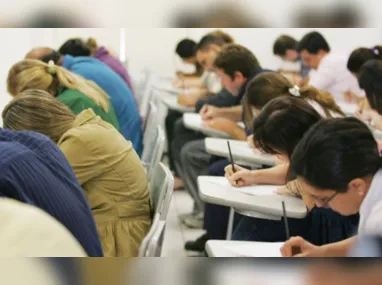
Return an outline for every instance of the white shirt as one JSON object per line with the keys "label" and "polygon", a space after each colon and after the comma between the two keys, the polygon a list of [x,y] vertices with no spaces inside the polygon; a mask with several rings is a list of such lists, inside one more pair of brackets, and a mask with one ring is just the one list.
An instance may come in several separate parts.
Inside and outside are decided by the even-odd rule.
{"label": "white shirt", "polygon": [[[306,100],[307,103],[317,111],[322,118],[327,118],[327,116],[322,106],[317,102],[313,100]],[[339,118],[343,116],[339,114],[330,110],[329,111],[329,112],[332,118]]]}
{"label": "white shirt", "polygon": [[382,169],[380,169],[374,176],[369,190],[366,196],[361,205],[360,210],[360,221],[358,231],[359,235],[375,235],[382,236]]}
{"label": "white shirt", "polygon": [[201,80],[203,84],[208,90],[210,92],[215,94],[219,92],[222,88],[220,79],[217,74],[213,72],[208,72],[206,71],[202,73]]}
{"label": "white shirt", "polygon": [[85,257],[86,253],[79,243],[65,227],[52,217],[40,209],[11,199],[4,198],[0,198],[0,223],[1,227],[0,234],[0,257]]}
{"label": "white shirt", "polygon": [[335,55],[330,52],[322,58],[317,70],[311,70],[309,75],[310,79],[309,84],[315,87],[320,90],[327,91],[334,97],[335,101],[339,103],[344,102],[344,92],[348,91],[352,91],[354,94],[358,95],[362,94],[357,79],[347,68],[347,58],[342,56]]}

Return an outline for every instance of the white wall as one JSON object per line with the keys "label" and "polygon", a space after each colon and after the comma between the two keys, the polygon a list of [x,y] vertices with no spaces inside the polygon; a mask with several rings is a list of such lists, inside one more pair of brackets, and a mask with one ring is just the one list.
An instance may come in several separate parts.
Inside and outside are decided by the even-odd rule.
{"label": "white wall", "polygon": [[[9,68],[15,63],[23,58],[32,47],[41,46],[49,46],[57,49],[66,39],[74,37],[87,37],[91,36],[97,39],[99,43],[106,46],[119,54],[121,29],[119,28],[111,29],[0,29],[0,36],[6,44],[0,45],[0,91],[0,111],[7,104],[10,98],[6,91],[6,79]],[[178,41],[185,37],[189,37],[197,41],[212,29],[169,29],[151,28],[145,29],[127,28],[125,32],[127,63],[130,70],[136,72],[148,68],[156,72],[164,74],[174,73],[177,64],[174,49]],[[234,37],[237,42],[250,48],[256,55],[264,67],[276,69],[280,62],[272,53],[272,45],[277,36],[283,33],[292,35],[298,39],[309,30],[305,29],[223,29]],[[382,29],[318,29],[328,39],[333,51],[348,54],[355,48],[361,46],[372,46],[382,42]]]}

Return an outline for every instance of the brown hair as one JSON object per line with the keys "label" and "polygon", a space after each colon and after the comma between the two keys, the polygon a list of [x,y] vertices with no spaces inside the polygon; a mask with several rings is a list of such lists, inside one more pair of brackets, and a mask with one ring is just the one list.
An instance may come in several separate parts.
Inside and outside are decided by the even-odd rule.
{"label": "brown hair", "polygon": [[233,79],[236,72],[240,72],[247,78],[251,77],[260,68],[260,64],[254,54],[249,50],[243,46],[236,44],[229,44],[224,46],[219,54],[215,60],[214,65],[216,68],[223,69],[225,73]]}
{"label": "brown hair", "polygon": [[12,66],[8,74],[7,83],[7,89],[10,94],[14,96],[27,89],[40,89],[45,90],[56,97],[61,88],[75,89],[87,96],[100,106],[103,110],[107,112],[110,106],[109,98],[105,91],[93,82],[85,79],[81,76],[77,75],[62,67],[55,65],[51,62],[49,64],[36,60],[23,60]]}
{"label": "brown hair", "polygon": [[214,35],[212,36],[218,37],[222,39],[223,39],[226,44],[231,44],[235,42],[233,38],[233,37],[226,33],[221,30],[217,30],[215,31],[214,31],[208,34],[210,35]]}
{"label": "brown hair", "polygon": [[97,41],[93,38],[91,37],[90,36],[85,44],[89,49],[92,55],[97,49],[98,47]]}
{"label": "brown hair", "polygon": [[[286,95],[289,96],[293,96],[288,90],[294,86],[282,75],[274,72],[265,72],[258,75],[248,83],[244,99],[245,115],[244,119],[248,127],[252,125],[253,112],[252,114],[251,106],[261,109],[270,101],[275,98]],[[298,98],[315,101],[321,106],[327,117],[332,117],[331,112],[343,116],[345,115],[333,98],[329,92],[321,91],[311,86],[301,87],[299,91],[300,95]]]}
{"label": "brown hair", "polygon": [[4,109],[2,115],[4,128],[18,131],[21,130],[27,130],[39,132],[51,138],[56,144],[64,133],[73,127],[75,116],[68,107],[52,96],[47,92],[43,90],[33,89],[29,89],[18,94],[14,98]]}

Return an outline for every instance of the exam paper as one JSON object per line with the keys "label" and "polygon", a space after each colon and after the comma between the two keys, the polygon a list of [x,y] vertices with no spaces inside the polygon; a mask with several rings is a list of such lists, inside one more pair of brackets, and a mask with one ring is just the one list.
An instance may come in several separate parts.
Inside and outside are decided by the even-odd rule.
{"label": "exam paper", "polygon": [[226,178],[214,177],[210,179],[212,183],[216,184],[233,191],[240,192],[248,194],[257,196],[264,195],[277,195],[279,194],[273,192],[282,186],[278,185],[260,185],[241,187],[233,187]]}

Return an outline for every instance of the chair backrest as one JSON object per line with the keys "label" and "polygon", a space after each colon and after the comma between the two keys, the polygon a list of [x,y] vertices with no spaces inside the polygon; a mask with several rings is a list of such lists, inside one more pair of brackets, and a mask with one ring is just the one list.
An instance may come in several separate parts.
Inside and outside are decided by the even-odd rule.
{"label": "chair backrest", "polygon": [[154,234],[154,233],[158,227],[160,221],[160,217],[159,212],[158,214],[154,216],[152,223],[152,224],[149,231],[143,239],[139,249],[139,257],[144,257],[146,253],[149,242],[152,238]]}
{"label": "chair backrest", "polygon": [[155,135],[150,136],[145,144],[141,159],[146,171],[147,176],[150,182],[151,179],[152,171],[155,166],[160,162],[164,151],[165,139],[165,134],[163,129],[160,125],[156,127]]}
{"label": "chair backrest", "polygon": [[139,103],[139,107],[141,116],[145,118],[147,115],[149,104],[154,91],[153,87],[154,81],[155,83],[155,78],[154,74],[150,72],[147,77],[147,79],[145,85],[140,102]]}
{"label": "chair backrest", "polygon": [[160,220],[157,225],[154,229],[152,238],[149,240],[146,251],[145,256],[146,257],[161,257],[162,250],[164,241],[165,228],[166,222]]}
{"label": "chair backrest", "polygon": [[143,143],[145,144],[146,142],[150,137],[155,135],[155,128],[157,125],[156,119],[158,111],[158,109],[154,102],[150,102],[148,108],[147,114],[145,120],[144,118],[143,137]]}
{"label": "chair backrest", "polygon": [[154,212],[155,217],[158,213],[161,221],[166,221],[172,197],[174,184],[174,179],[172,174],[170,170],[162,163],[158,163],[154,169],[152,177],[150,184],[150,191],[151,205]]}

